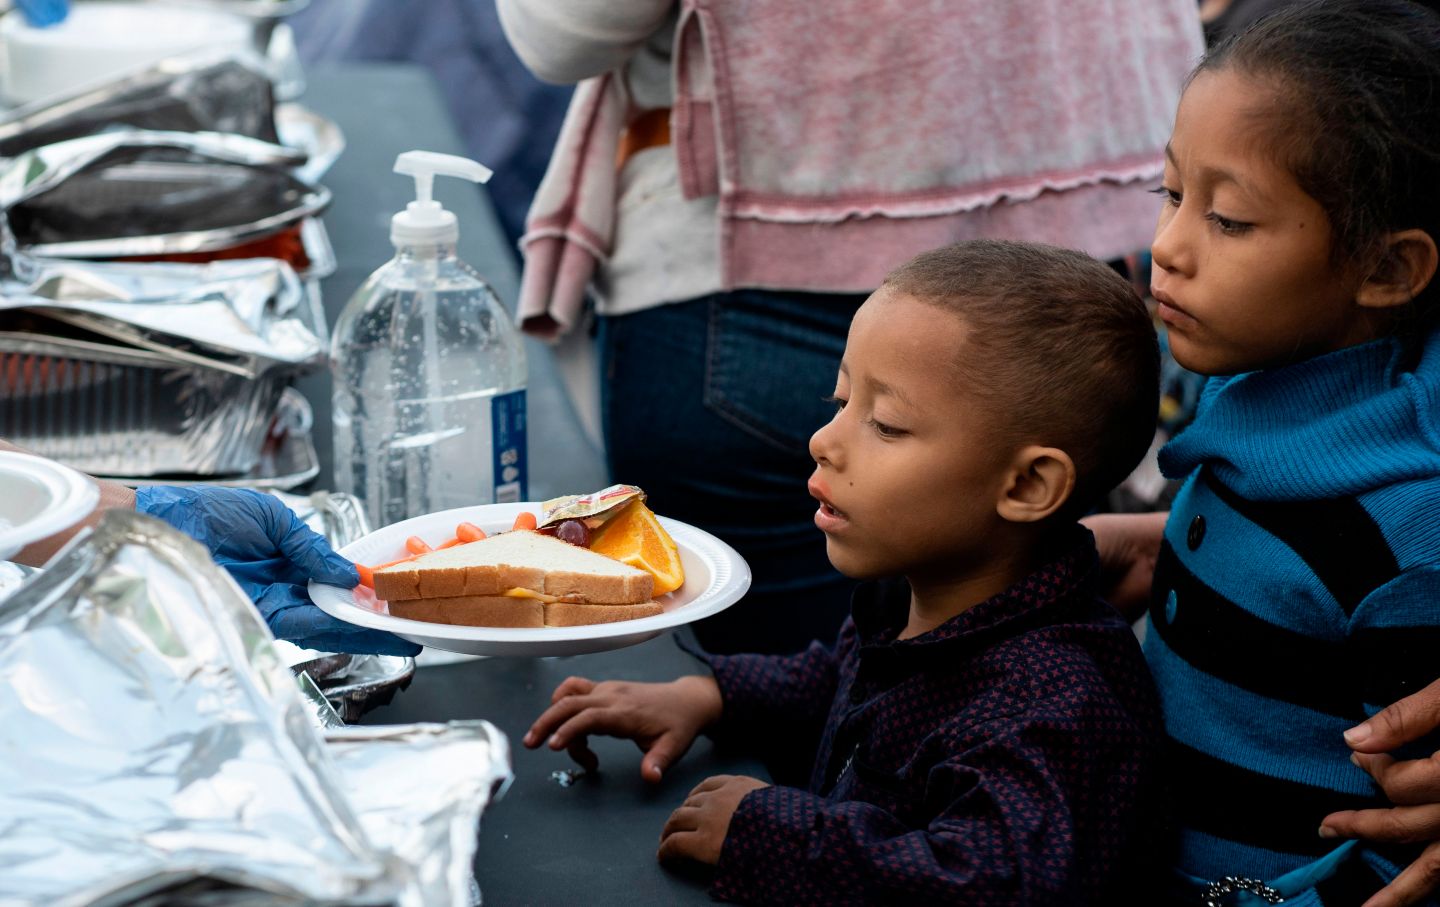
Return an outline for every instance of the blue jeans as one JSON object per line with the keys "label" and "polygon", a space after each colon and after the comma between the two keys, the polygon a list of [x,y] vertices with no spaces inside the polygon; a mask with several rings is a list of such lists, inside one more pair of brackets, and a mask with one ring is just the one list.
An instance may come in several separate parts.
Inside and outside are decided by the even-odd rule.
{"label": "blue jeans", "polygon": [[832,393],[851,318],[865,296],[739,290],[600,320],[602,412],[609,470],[613,479],[642,486],[654,510],[707,530],[736,548],[752,568],[753,585],[744,600],[694,627],[697,638],[707,650],[718,653],[799,651],[815,638],[830,643],[848,611],[852,584],[829,565],[823,536],[812,520],[817,505],[805,488],[814,464],[808,452],[809,437],[833,415],[833,405],[823,399]]}

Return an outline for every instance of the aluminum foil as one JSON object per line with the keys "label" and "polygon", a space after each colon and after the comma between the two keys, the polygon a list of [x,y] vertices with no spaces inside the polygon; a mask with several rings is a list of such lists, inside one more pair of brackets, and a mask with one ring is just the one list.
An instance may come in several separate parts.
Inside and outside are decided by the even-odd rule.
{"label": "aluminum foil", "polygon": [[45,145],[119,128],[188,132],[232,133],[281,144],[304,153],[306,161],[292,172],[305,183],[317,182],[344,148],[343,136],[335,123],[296,103],[276,105],[275,88],[262,60],[211,51],[197,55],[173,57],[99,85],[91,85],[67,94],[22,106],[0,115],[0,157],[11,157]]}
{"label": "aluminum foil", "polygon": [[33,452],[93,474],[139,476],[175,473],[244,474],[255,465],[270,429],[274,411],[289,378],[276,370],[255,379],[226,370],[190,366],[158,354],[25,332],[0,331],[0,436]]}
{"label": "aluminum foil", "polygon": [[488,722],[316,730],[314,710],[276,653],[271,637],[249,601],[198,544],[148,516],[111,511],[94,532],[80,537],[0,605],[0,676],[8,690],[0,708],[0,901],[71,907],[168,902],[180,891],[188,904],[204,890],[225,889],[223,903],[338,903],[469,906],[477,814],[510,783],[508,743]]}
{"label": "aluminum foil", "polygon": [[232,133],[278,143],[274,95],[268,74],[255,61],[211,53],[197,57],[174,57],[98,85],[91,85],[63,95],[15,108],[0,118],[0,156],[12,157],[34,148],[121,127],[152,130]]}
{"label": "aluminum foil", "polygon": [[272,491],[272,493],[296,513],[307,526],[327,539],[333,548],[340,549],[372,532],[370,523],[358,498],[351,494],[340,492],[317,491],[307,496],[303,496]]}
{"label": "aluminum foil", "polygon": [[328,339],[304,285],[286,263],[273,259],[250,259],[202,264],[164,264],[82,263],[34,259],[13,253],[0,268],[0,310],[27,310],[88,333],[182,363],[256,378],[277,367],[306,370],[323,364]]}
{"label": "aluminum foil", "polygon": [[[289,266],[272,258],[217,262],[202,265],[93,263],[38,259],[16,252],[0,225],[0,393],[0,437],[95,474],[134,477],[162,474],[245,475],[258,466],[282,394],[293,377],[324,362],[327,334],[313,297]],[[314,462],[298,472],[313,472]]]}
{"label": "aluminum foil", "polygon": [[301,180],[310,183],[318,182],[345,148],[344,136],[338,125],[332,121],[299,104],[287,103],[276,108],[276,127],[281,144],[303,151],[306,155],[305,163],[292,171]]}
{"label": "aluminum foil", "polygon": [[329,190],[297,180],[288,170],[304,162],[302,152],[238,135],[124,130],[68,140],[27,151],[10,160],[0,175],[0,206],[20,247],[33,255],[69,258],[110,258],[194,253],[230,248],[270,236],[319,214],[330,202]]}

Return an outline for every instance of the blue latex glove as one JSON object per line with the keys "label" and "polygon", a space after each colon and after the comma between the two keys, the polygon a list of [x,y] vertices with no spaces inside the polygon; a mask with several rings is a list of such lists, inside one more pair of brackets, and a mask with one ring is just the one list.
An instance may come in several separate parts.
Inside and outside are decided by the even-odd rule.
{"label": "blue latex glove", "polygon": [[59,24],[65,20],[69,11],[69,5],[68,0],[15,0],[14,4],[29,25],[38,28],[43,28]]}
{"label": "blue latex glove", "polygon": [[153,486],[136,489],[136,510],[158,518],[202,543],[255,603],[274,635],[302,646],[325,651],[413,656],[422,648],[387,632],[352,625],[326,614],[312,603],[305,586],[310,579],[351,589],[359,583],[354,564],[333,551],[325,539],[307,527],[296,514],[275,497],[250,490],[211,486]]}

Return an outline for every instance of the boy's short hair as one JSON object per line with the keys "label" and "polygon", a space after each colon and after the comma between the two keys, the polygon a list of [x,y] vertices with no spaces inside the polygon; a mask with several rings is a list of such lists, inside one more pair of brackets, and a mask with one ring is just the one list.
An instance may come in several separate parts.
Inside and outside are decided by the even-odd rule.
{"label": "boy's short hair", "polygon": [[882,286],[954,313],[963,320],[971,336],[952,361],[964,386],[997,418],[1011,443],[1037,443],[1062,449],[1074,459],[1078,486],[1062,513],[1073,517],[1085,513],[1134,469],[1151,446],[1158,418],[1159,358],[1155,329],[1144,304],[1130,284],[1110,267],[1081,252],[1032,243],[980,240],[958,243],[921,254],[889,274]]}

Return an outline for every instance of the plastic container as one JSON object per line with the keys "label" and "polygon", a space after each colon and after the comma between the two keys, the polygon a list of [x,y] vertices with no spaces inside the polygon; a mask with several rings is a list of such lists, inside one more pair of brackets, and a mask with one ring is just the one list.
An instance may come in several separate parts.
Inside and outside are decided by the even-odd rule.
{"label": "plastic container", "polygon": [[0,17],[0,44],[3,48],[3,94],[11,104],[28,103],[108,79],[166,58],[204,50],[245,52],[253,45],[253,25],[236,15],[211,9],[122,2],[73,3],[66,19],[57,26],[34,28],[16,11]]}
{"label": "plastic container", "polygon": [[455,254],[458,226],[455,216],[430,198],[433,176],[443,174],[484,182],[490,173],[478,163],[454,156],[412,151],[399,156],[395,170],[415,177],[418,199],[392,219],[391,236],[397,255],[368,278],[344,308],[333,330],[332,350],[335,486],[360,498],[373,525],[381,526],[439,510],[478,504],[516,502],[527,499],[526,364],[521,336],[491,287]]}

